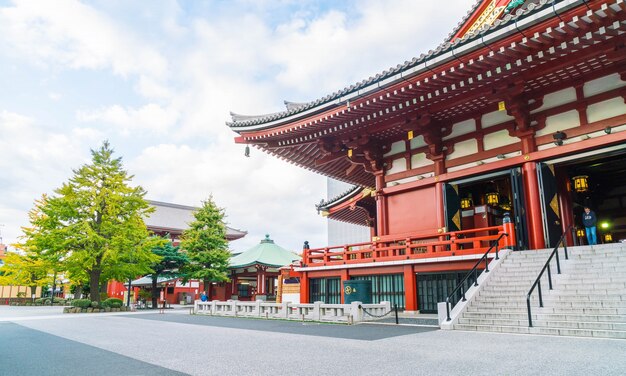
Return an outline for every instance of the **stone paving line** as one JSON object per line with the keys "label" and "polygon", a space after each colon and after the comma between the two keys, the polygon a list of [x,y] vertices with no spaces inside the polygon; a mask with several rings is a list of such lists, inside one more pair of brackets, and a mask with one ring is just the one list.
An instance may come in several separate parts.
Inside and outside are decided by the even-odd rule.
{"label": "stone paving line", "polygon": [[[554,337],[449,331],[429,331],[416,333],[406,326],[406,334],[375,340],[361,340],[267,331],[163,321],[153,316],[106,316],[86,315],[80,320],[64,320],[58,319],[23,321],[20,325],[120,354],[154,365],[193,375],[333,375],[347,373],[366,375],[430,375],[434,373],[448,375],[626,375],[626,341],[620,340]],[[372,326],[360,324],[355,329],[366,331]],[[344,328],[337,324],[336,330],[339,335]],[[222,318],[226,320],[246,320],[234,318]]]}

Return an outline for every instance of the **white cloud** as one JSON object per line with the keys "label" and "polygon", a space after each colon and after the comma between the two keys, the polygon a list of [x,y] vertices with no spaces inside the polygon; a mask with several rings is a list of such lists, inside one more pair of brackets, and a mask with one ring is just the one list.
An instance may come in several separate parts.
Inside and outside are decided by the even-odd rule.
{"label": "white cloud", "polygon": [[190,205],[199,205],[200,201],[212,194],[217,204],[225,209],[230,226],[249,231],[250,237],[232,244],[236,249],[243,250],[256,244],[266,232],[271,233],[273,238],[282,245],[291,249],[300,248],[304,239],[321,246],[325,243],[325,221],[315,213],[314,203],[325,196],[325,181],[323,177],[311,174],[287,163],[253,151],[251,159],[243,157],[243,149],[227,147],[217,145],[209,149],[201,148],[195,149],[184,145],[162,144],[146,148],[142,154],[127,164],[130,172],[136,175],[136,182],[148,190],[148,198]]}
{"label": "white cloud", "polygon": [[[117,3],[109,8],[97,3],[89,5],[77,1],[61,0],[52,2],[18,1],[14,6],[0,7],[0,58],[25,63],[39,75],[53,76],[64,92],[57,113],[51,113],[50,122],[58,125],[55,132],[37,116],[25,116],[5,111],[0,113],[0,146],[11,159],[0,158],[0,169],[11,193],[0,199],[1,212],[21,210],[25,216],[34,199],[60,185],[78,165],[88,160],[88,147],[96,148],[104,137],[109,138],[137,183],[145,187],[153,199],[197,206],[209,193],[226,211],[230,225],[250,232],[249,236],[232,244],[239,251],[256,244],[266,232],[286,248],[298,249],[306,239],[314,246],[325,246],[325,220],[317,215],[314,206],[325,194],[325,178],[252,149],[252,158],[243,158],[244,146],[233,144],[234,133],[224,125],[230,111],[250,114],[282,111],[282,100],[310,101],[335,91],[437,46],[469,7],[466,0],[448,1],[444,12],[439,3],[407,0],[365,1],[315,13],[315,2],[213,2],[185,10],[189,4],[168,2],[163,9],[151,9],[149,21],[123,7],[134,4]],[[64,72],[77,72],[97,83],[121,76],[135,92],[121,95],[109,87],[107,100],[98,101],[99,87],[83,87],[82,82],[68,81]],[[13,227],[24,220],[0,219]],[[0,72],[0,78],[9,79],[10,73]],[[273,18],[279,13],[286,15],[284,19]],[[29,108],[32,103],[24,103],[20,108]]]}
{"label": "white cloud", "polygon": [[75,69],[95,69],[110,68],[114,74],[125,76],[130,74],[145,73],[160,76],[166,72],[167,62],[156,50],[144,45],[114,20],[89,6],[73,0],[59,0],[54,2],[23,1],[17,2],[14,7],[8,7],[0,9],[0,32],[3,36],[2,43],[12,50],[17,55],[46,66],[50,64],[65,66]]}
{"label": "white cloud", "polygon": [[2,195],[0,195],[0,223],[8,226],[3,230],[4,238],[12,242],[18,237],[17,230],[28,223],[27,213],[34,201],[44,193],[50,193],[61,185],[71,175],[71,168],[77,167],[88,160],[88,149],[84,145],[96,145],[100,134],[96,131],[87,129],[74,129],[61,133],[49,130],[41,123],[29,117],[3,110],[0,114],[0,148],[3,156],[0,160]]}
{"label": "white cloud", "polygon": [[96,110],[83,110],[76,113],[77,119],[82,122],[99,122],[120,127],[122,135],[128,135],[134,131],[138,130],[142,132],[148,130],[160,134],[164,134],[177,121],[178,117],[177,111],[169,108],[164,108],[154,103],[150,103],[137,109],[131,108],[127,108],[117,105],[102,109]]}

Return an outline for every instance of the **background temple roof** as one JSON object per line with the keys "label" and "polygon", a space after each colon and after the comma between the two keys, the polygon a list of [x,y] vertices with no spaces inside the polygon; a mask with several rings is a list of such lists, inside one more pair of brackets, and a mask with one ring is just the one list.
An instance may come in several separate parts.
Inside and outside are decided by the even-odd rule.
{"label": "background temple roof", "polygon": [[[153,206],[155,210],[145,221],[148,228],[152,230],[167,231],[179,233],[188,228],[188,223],[194,220],[193,211],[200,208],[195,207],[155,201],[148,200],[149,204]],[[228,240],[234,240],[239,239],[245,236],[247,232],[226,226],[227,234],[226,236]]]}

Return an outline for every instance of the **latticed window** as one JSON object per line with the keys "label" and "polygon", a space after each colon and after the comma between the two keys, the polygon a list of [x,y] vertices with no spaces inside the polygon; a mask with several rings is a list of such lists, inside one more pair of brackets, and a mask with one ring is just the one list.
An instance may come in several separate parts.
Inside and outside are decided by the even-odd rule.
{"label": "latticed window", "polygon": [[392,305],[397,304],[398,308],[403,309],[405,308],[405,301],[404,278],[403,274],[392,274],[388,275],[358,276],[350,278],[354,280],[368,280],[372,282],[372,303],[379,303],[383,301],[389,301]]}
{"label": "latticed window", "polygon": [[313,302],[317,301],[321,301],[328,304],[340,304],[341,300],[341,283],[339,278],[315,278],[310,280],[310,301]]}

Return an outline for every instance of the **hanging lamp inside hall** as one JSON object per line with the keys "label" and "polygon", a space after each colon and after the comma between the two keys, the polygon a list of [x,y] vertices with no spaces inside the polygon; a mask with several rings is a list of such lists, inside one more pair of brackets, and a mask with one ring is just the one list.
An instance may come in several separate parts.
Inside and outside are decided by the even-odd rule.
{"label": "hanging lamp inside hall", "polygon": [[490,192],[486,194],[486,200],[488,205],[497,206],[499,202],[499,194],[496,192]]}
{"label": "hanging lamp inside hall", "polygon": [[588,176],[584,175],[580,175],[573,178],[574,184],[574,190],[579,193],[583,192],[587,192],[589,189],[588,180]]}
{"label": "hanging lamp inside hall", "polygon": [[466,209],[472,206],[472,202],[471,198],[467,197],[466,198],[462,198],[460,201],[460,205],[461,209]]}

